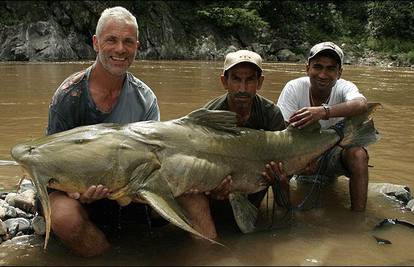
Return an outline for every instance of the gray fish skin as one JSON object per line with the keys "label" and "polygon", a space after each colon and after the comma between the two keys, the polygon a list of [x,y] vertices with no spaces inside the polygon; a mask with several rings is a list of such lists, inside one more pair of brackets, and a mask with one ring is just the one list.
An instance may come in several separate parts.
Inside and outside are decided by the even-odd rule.
{"label": "gray fish skin", "polygon": [[[226,111],[210,111],[201,108],[180,119],[162,122],[151,121],[131,123],[126,125],[108,124],[100,124],[80,127],[14,146],[11,152],[12,156],[32,178],[37,190],[43,207],[46,223],[46,247],[50,229],[50,206],[46,186],[68,192],[83,192],[92,185],[102,184],[113,192],[109,198],[117,200],[123,206],[138,197],[145,200],[166,219],[183,229],[207,239],[193,228],[185,213],[174,199],[190,189],[195,188],[202,192],[214,189],[228,175],[233,175],[232,194],[253,193],[267,188],[267,183],[261,175],[265,164],[272,160],[282,162],[287,174],[299,173],[312,159],[317,157],[340,141],[339,135],[333,129],[321,130],[318,123],[301,131],[290,127],[283,131],[270,132],[236,127],[236,117],[234,113]],[[347,122],[344,128],[345,138],[353,133],[367,117],[380,104],[373,104],[368,113]],[[244,221],[255,219],[255,210],[251,217],[244,214],[235,214],[235,218],[244,218],[237,222],[244,233],[254,231],[254,223]],[[247,198],[237,197],[232,205],[247,205]],[[234,212],[243,213],[245,209],[241,207],[233,208]],[[376,138],[370,137],[367,142],[375,142]],[[372,124],[370,129],[375,131]]]}

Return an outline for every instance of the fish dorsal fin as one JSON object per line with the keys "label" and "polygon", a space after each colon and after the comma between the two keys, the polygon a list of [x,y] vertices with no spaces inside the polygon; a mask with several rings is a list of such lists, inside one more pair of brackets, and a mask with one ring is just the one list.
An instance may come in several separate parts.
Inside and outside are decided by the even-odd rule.
{"label": "fish dorsal fin", "polygon": [[319,122],[315,122],[301,129],[299,129],[295,127],[292,126],[292,124],[288,124],[290,125],[286,128],[290,131],[294,131],[309,132],[319,132],[321,130],[321,126]]}
{"label": "fish dorsal fin", "polygon": [[236,134],[240,133],[241,129],[237,127],[237,122],[236,113],[230,111],[222,110],[210,110],[203,108],[194,111],[190,113],[186,116],[175,121],[178,123],[185,123],[189,122],[203,126],[210,127],[214,129],[232,133]]}

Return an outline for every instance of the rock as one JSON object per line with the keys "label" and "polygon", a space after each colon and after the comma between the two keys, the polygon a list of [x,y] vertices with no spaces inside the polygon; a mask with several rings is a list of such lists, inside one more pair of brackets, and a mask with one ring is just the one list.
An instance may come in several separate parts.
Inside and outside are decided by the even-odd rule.
{"label": "rock", "polygon": [[6,213],[6,209],[7,208],[0,206],[0,220],[1,220],[5,219]]}
{"label": "rock", "polygon": [[36,189],[34,185],[31,180],[27,179],[22,179],[19,186],[18,193],[22,193],[28,190],[30,190],[34,192],[36,192]]}
{"label": "rock", "polygon": [[410,200],[414,199],[413,198],[408,187],[404,185],[400,185],[387,183],[369,183],[368,187],[370,191],[372,191],[380,193],[392,198],[393,199],[401,202],[405,205],[409,205],[407,204]]}
{"label": "rock", "polygon": [[59,61],[73,59],[79,59],[78,53],[81,53],[84,58],[94,54],[92,48],[82,41],[78,39],[76,34],[67,36],[63,31],[60,25],[50,18],[48,21],[40,21],[29,23],[21,23],[18,25],[8,26],[4,26],[3,31],[4,33],[1,39],[2,43],[1,47],[0,58],[4,60],[19,61]]}
{"label": "rock", "polygon": [[14,207],[14,208],[16,212],[16,217],[22,217],[20,218],[30,219],[34,217],[34,214],[32,213],[28,213],[16,207]]}
{"label": "rock", "polygon": [[16,213],[17,214],[13,207],[11,207],[5,200],[1,200],[0,198],[0,219],[4,220],[7,218],[15,217]]}
{"label": "rock", "polygon": [[214,60],[217,54],[217,50],[216,43],[214,36],[210,35],[208,36],[202,36],[197,40],[197,44],[195,48],[194,47],[194,51],[197,55],[206,60]]}
{"label": "rock", "polygon": [[401,201],[405,204],[407,204],[412,198],[411,193],[408,191],[398,191],[392,194],[391,195],[396,197],[397,199]]}
{"label": "rock", "polygon": [[46,231],[46,227],[45,220],[43,216],[38,216],[34,217],[31,223],[35,233],[38,235],[44,235]]}
{"label": "rock", "polygon": [[32,235],[22,235],[9,240],[7,238],[4,243],[3,241],[2,247],[15,247],[21,249],[26,246],[30,247],[37,246],[41,247],[42,243],[43,243],[43,239],[39,238],[38,236]]}
{"label": "rock", "polygon": [[6,192],[1,192],[0,195],[0,200],[4,200],[8,193]]}
{"label": "rock", "polygon": [[3,222],[6,224],[8,233],[11,237],[17,236],[18,232],[29,233],[32,228],[31,229],[31,224],[29,220],[24,218],[12,218],[5,221]]}
{"label": "rock", "polygon": [[394,184],[388,183],[369,183],[369,188],[370,190],[389,195],[394,194],[397,192],[410,192],[410,190],[407,186],[403,185]]}
{"label": "rock", "polygon": [[278,51],[276,56],[279,61],[284,61],[295,62],[299,60],[299,58],[293,52],[288,49],[283,49],[279,51]]}
{"label": "rock", "polygon": [[24,210],[24,211],[34,213],[35,211],[35,202],[36,194],[33,190],[29,189],[21,193],[11,193],[7,195],[6,200],[9,205]]}
{"label": "rock", "polygon": [[414,199],[412,199],[407,203],[406,208],[412,211],[414,211]]}
{"label": "rock", "polygon": [[[0,218],[0,236],[2,236],[6,234],[7,234],[7,226]],[[0,239],[1,241],[1,237]]]}
{"label": "rock", "polygon": [[5,200],[10,206],[14,206],[15,204],[15,199],[17,195],[17,193],[11,192],[9,193],[8,193],[5,199]]}
{"label": "rock", "polygon": [[36,190],[31,181],[25,179],[21,182],[17,193],[12,192],[8,193],[5,199],[6,202],[11,206],[19,208],[27,212],[35,213],[35,208]]}
{"label": "rock", "polygon": [[15,208],[11,206],[7,206],[6,209],[5,219],[6,218],[13,218],[17,217],[17,213],[16,208]]}
{"label": "rock", "polygon": [[25,235],[22,231],[21,231],[17,232],[18,233],[14,236],[17,237]]}
{"label": "rock", "polygon": [[236,46],[232,45],[230,45],[230,47],[229,45],[225,51],[225,54],[227,54],[231,52],[237,52],[235,51],[239,50]]}

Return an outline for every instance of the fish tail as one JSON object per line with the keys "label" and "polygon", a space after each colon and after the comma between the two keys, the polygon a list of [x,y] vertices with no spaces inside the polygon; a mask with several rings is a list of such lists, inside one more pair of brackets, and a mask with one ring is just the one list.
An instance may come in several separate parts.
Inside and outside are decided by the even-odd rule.
{"label": "fish tail", "polygon": [[338,141],[340,146],[346,146],[350,145],[365,146],[374,143],[380,139],[380,135],[376,129],[371,115],[375,112],[377,108],[381,107],[381,103],[368,103],[368,110],[362,114],[350,117],[343,120],[338,123],[332,127],[340,136],[342,140]]}

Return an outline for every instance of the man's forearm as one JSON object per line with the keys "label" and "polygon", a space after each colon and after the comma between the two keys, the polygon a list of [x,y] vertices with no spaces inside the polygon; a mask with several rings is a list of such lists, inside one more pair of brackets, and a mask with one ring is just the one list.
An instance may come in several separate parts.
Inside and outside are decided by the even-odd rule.
{"label": "man's forearm", "polygon": [[352,100],[337,104],[330,106],[330,117],[348,117],[360,114],[366,111],[367,111],[367,103],[366,99],[362,98],[358,98]]}

